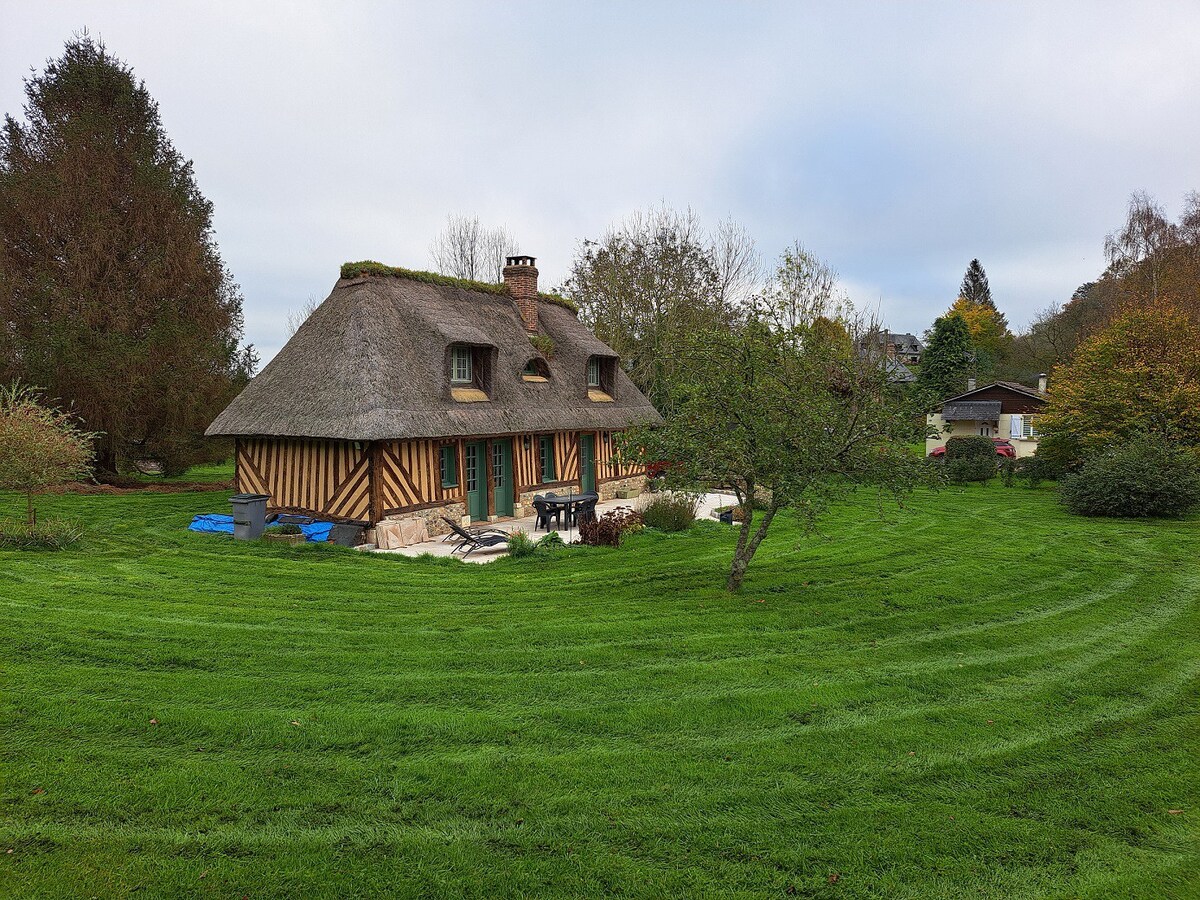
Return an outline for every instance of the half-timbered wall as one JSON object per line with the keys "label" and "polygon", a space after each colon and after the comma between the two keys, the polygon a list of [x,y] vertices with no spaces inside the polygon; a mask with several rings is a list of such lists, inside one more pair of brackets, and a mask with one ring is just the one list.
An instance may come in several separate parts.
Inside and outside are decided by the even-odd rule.
{"label": "half-timbered wall", "polygon": [[[446,503],[463,499],[462,476],[463,466],[461,441],[415,440],[378,442],[374,445],[375,461],[375,488],[378,493],[378,504],[384,513],[416,507]],[[459,486],[442,488],[440,462],[441,447],[447,443],[454,447],[458,461]]]}
{"label": "half-timbered wall", "polygon": [[369,516],[369,458],[362,446],[347,442],[294,439],[267,439],[243,438],[238,440],[236,453],[237,489],[242,492],[271,495],[270,508],[276,510],[304,510],[337,519],[367,520]]}
{"label": "half-timbered wall", "polygon": [[[237,490],[271,495],[271,510],[297,510],[338,519],[373,521],[385,515],[464,501],[465,442],[473,439],[385,441],[356,445],[350,442],[291,439],[253,439],[239,439],[237,447]],[[580,482],[579,432],[554,433],[555,477],[550,483],[542,479],[539,434],[511,436],[516,495],[547,486]],[[613,432],[594,432],[597,481],[607,481],[640,474],[640,466],[614,466]],[[458,485],[444,488],[441,482],[440,454],[443,445],[453,446],[457,462]],[[484,472],[490,472],[490,448],[485,457]]]}

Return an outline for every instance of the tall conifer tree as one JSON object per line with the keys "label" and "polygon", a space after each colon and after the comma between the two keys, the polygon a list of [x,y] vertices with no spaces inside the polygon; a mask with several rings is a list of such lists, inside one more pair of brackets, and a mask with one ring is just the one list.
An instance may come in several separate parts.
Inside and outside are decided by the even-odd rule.
{"label": "tall conifer tree", "polygon": [[155,100],[127,66],[86,34],[70,39],[62,56],[26,80],[24,122],[6,115],[0,135],[0,381],[19,379],[39,386],[71,406],[98,438],[97,465],[113,472],[125,454],[160,456],[172,472],[182,469],[200,452],[202,431],[254,369],[253,349],[240,346],[243,325],[241,292],[222,262],[212,229],[212,206],[199,192],[190,163],[176,151],[164,131]]}
{"label": "tall conifer tree", "polygon": [[965,388],[968,375],[972,372],[976,360],[967,325],[961,315],[951,314],[937,319],[926,336],[926,346],[922,354],[918,383],[932,395],[942,399],[962,393]]}
{"label": "tall conifer tree", "polygon": [[960,286],[959,296],[971,303],[983,305],[995,310],[996,306],[992,298],[987,276],[978,258],[971,260]]}

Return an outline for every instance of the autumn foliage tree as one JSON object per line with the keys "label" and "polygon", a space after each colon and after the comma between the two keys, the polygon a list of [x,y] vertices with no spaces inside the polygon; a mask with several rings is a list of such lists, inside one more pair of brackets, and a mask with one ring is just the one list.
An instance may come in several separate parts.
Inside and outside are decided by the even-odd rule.
{"label": "autumn foliage tree", "polygon": [[1200,451],[1200,326],[1186,310],[1160,296],[1158,302],[1147,301],[1130,307],[1103,330],[1081,345],[1069,363],[1054,370],[1049,403],[1039,421],[1039,429],[1051,438],[1086,455],[1139,435],[1157,435],[1177,446]]}
{"label": "autumn foliage tree", "polygon": [[14,384],[0,388],[0,489],[24,493],[26,500],[26,525],[36,525],[36,512],[32,499],[34,492],[51,485],[86,476],[89,472],[92,459],[92,435],[82,431],[73,417],[39,401],[37,392],[31,388]]}
{"label": "autumn foliage tree", "polygon": [[63,55],[26,80],[24,122],[6,115],[0,135],[0,380],[38,384],[70,406],[97,437],[97,464],[104,471],[116,471],[121,458],[130,454],[160,457],[169,472],[179,471],[202,453],[203,430],[253,372],[253,349],[239,346],[243,327],[240,291],[222,262],[213,234],[212,207],[197,188],[191,164],[176,151],[163,129],[157,105],[130,68],[85,34],[68,41]]}

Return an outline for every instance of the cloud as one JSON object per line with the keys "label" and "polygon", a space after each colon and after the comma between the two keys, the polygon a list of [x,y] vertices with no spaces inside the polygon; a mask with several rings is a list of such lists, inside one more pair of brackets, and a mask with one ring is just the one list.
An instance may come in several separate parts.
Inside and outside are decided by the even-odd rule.
{"label": "cloud", "polygon": [[969,259],[980,257],[1009,320],[1021,322],[1102,271],[1102,236],[1120,223],[1130,191],[1146,188],[1169,205],[1200,184],[1200,120],[1187,114],[1200,86],[1193,48],[1200,35],[1200,8],[1192,4],[829,4],[299,3],[4,3],[0,4],[0,109],[19,113],[22,76],[58,52],[69,33],[87,25],[146,80],[179,151],[194,159],[201,189],[215,203],[218,240],[246,295],[247,336],[269,356],[283,343],[285,314],[312,296],[325,297],[343,260],[371,257],[402,265],[428,266],[428,244],[449,213],[466,212],[513,229],[552,286],[564,277],[578,240],[652,204],[690,205],[712,222],[730,215],[755,233],[767,259],[797,238],[840,271],[855,299],[877,301],[894,329],[919,332],[950,303]]}

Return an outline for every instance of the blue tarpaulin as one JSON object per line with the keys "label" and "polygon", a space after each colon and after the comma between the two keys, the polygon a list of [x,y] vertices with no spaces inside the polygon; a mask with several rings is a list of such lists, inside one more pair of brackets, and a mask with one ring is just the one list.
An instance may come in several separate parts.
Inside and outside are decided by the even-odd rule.
{"label": "blue tarpaulin", "polygon": [[[191,531],[203,533],[234,534],[233,515],[223,514],[197,514],[188,527]],[[333,523],[329,522],[313,521],[309,524],[299,524],[298,526],[306,538],[306,542],[327,542]]]}

